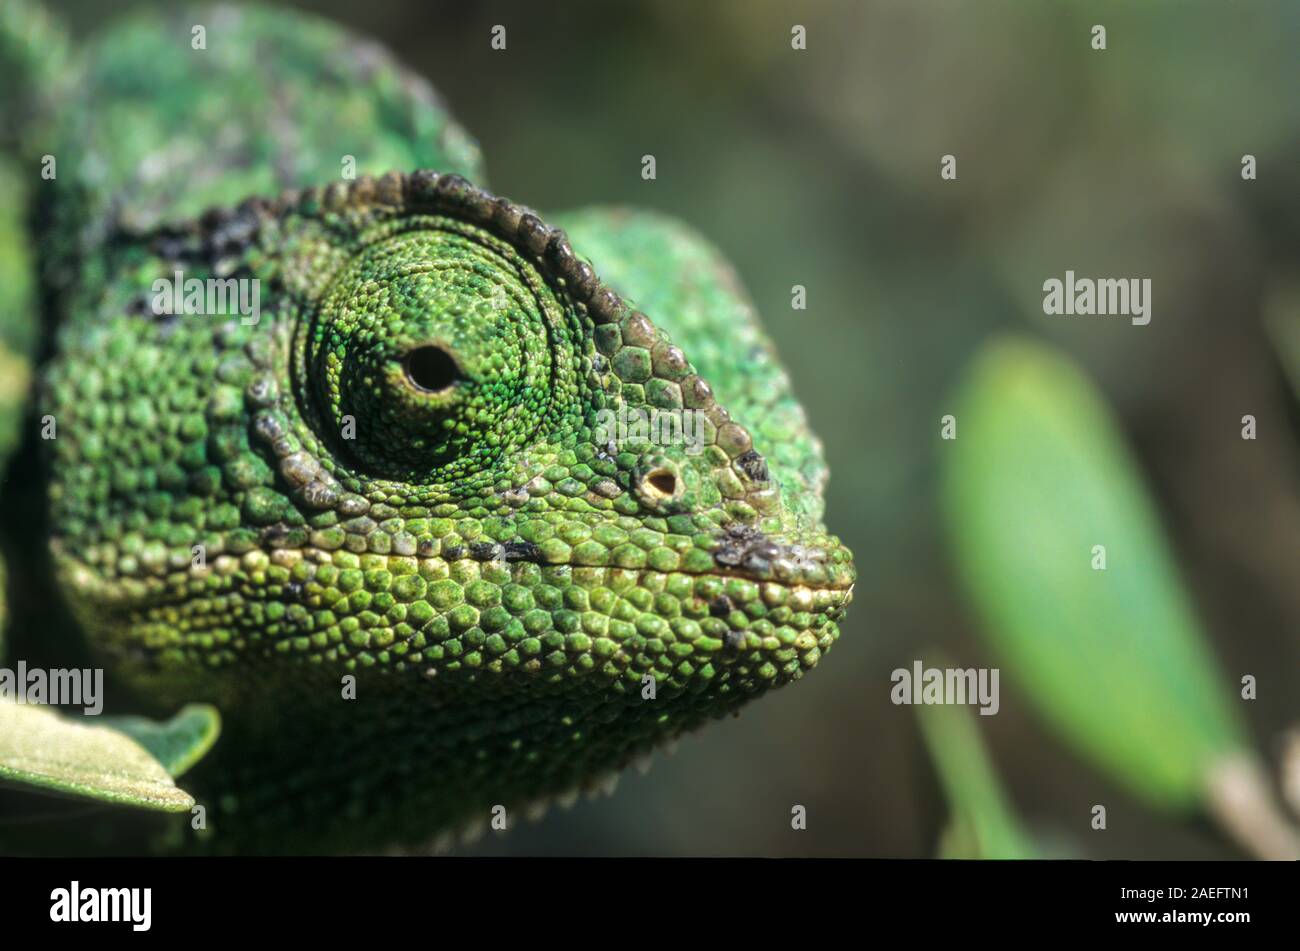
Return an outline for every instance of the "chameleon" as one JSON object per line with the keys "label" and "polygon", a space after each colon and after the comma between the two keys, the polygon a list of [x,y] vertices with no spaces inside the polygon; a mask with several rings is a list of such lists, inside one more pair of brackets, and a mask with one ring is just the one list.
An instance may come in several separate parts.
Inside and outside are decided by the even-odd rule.
{"label": "chameleon", "polygon": [[431,87],[378,44],[308,14],[221,5],[120,19],[75,45],[40,7],[6,0],[0,11],[0,63],[7,76],[0,263],[0,447],[5,455],[6,657],[102,666],[115,690],[104,722],[46,710],[38,730],[1,702],[0,777],[12,786],[177,812],[176,799],[135,794],[81,756],[114,741],[151,752],[179,781],[184,819],[151,843],[209,853],[413,850],[484,821],[605,787],[631,762],[809,672],[837,640],[856,577],[851,553],[824,525],[825,455],[754,307],[722,254],[689,226],[660,213],[600,206],[549,216],[489,191],[480,149]]}

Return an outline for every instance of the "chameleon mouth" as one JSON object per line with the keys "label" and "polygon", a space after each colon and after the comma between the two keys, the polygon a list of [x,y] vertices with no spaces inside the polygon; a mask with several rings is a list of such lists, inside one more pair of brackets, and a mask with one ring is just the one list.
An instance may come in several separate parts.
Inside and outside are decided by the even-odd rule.
{"label": "chameleon mouth", "polygon": [[[65,552],[59,559],[60,576],[87,624],[117,631],[105,648],[130,668],[130,676],[150,678],[165,665],[190,665],[205,671],[231,667],[248,655],[279,662],[379,664],[384,669],[414,670],[445,683],[489,674],[550,673],[566,681],[598,683],[660,670],[694,697],[700,690],[717,709],[731,709],[745,698],[798,679],[817,665],[839,638],[841,620],[854,595],[850,573],[817,585],[749,577],[725,567],[701,572],[587,565],[480,562],[475,559],[369,554],[363,564],[356,554],[309,547],[217,554],[206,565],[109,578]],[[232,598],[247,607],[233,625],[229,608]],[[371,573],[386,579],[372,591],[363,586]]]}
{"label": "chameleon mouth", "polygon": [[[366,611],[351,587],[337,583],[340,570],[360,577],[362,569],[419,580],[401,584],[415,602],[427,598],[436,611],[452,611],[469,586],[481,578],[490,585],[575,590],[563,603],[540,602],[537,606],[567,614],[589,612],[606,617],[611,628],[639,631],[647,627],[646,617],[659,617],[677,637],[676,625],[692,638],[702,634],[735,649],[808,650],[826,640],[852,601],[855,573],[850,552],[833,536],[816,533],[776,535],[735,523],[705,537],[648,534],[638,540],[593,547],[526,541],[471,541],[454,538],[395,539],[390,551],[362,554],[352,545],[289,544],[291,537],[271,526],[264,530],[257,547],[242,554],[216,552],[202,565],[159,559],[137,561],[134,571],[123,572],[121,560],[109,565],[83,562],[54,539],[53,550],[72,589],[110,611],[122,611],[138,622],[186,608],[193,585],[202,583],[211,594],[242,589],[252,600],[345,616]],[[217,621],[196,608],[185,625],[197,634]],[[248,585],[273,570],[293,581]],[[432,595],[453,581],[454,597]]]}
{"label": "chameleon mouth", "polygon": [[712,565],[694,570],[680,566],[676,568],[547,560],[538,546],[527,543],[478,543],[444,549],[438,556],[450,565],[474,562],[479,564],[528,563],[543,568],[570,570],[575,581],[590,588],[618,588],[621,582],[632,581],[637,588],[664,593],[703,606],[714,633],[733,647],[743,643],[749,623],[775,613],[805,631],[842,619],[853,598],[855,575],[849,553],[842,545],[783,543],[754,532],[734,533],[712,552]]}
{"label": "chameleon mouth", "polygon": [[[532,564],[542,568],[566,568],[576,571],[619,571],[632,575],[651,574],[717,578],[785,588],[844,593],[850,597],[856,576],[849,551],[829,535],[811,543],[781,541],[749,529],[732,529],[711,549],[691,550],[696,559],[644,558],[615,550],[606,557],[557,557],[557,553],[529,541],[481,542],[441,545],[435,540],[423,542],[409,551],[395,550],[387,554],[401,558],[413,556],[418,563],[467,564]],[[96,579],[100,584],[137,579],[236,574],[241,568],[256,569],[267,561],[289,567],[302,559],[318,564],[330,564],[338,549],[276,544],[280,539],[264,532],[261,545],[241,556],[213,551],[214,564],[182,567],[186,559],[158,560],[123,573],[120,561],[108,575],[69,552],[58,538],[52,539],[52,553],[82,581],[82,587]],[[257,564],[246,564],[251,557]]]}
{"label": "chameleon mouth", "polygon": [[[656,569],[663,572],[748,579],[759,583],[774,582],[787,586],[834,590],[851,589],[855,579],[851,556],[838,540],[828,536],[807,540],[788,540],[765,534],[749,526],[735,525],[726,528],[712,549],[706,550],[711,559],[705,564],[662,564]],[[541,546],[527,541],[477,542],[440,548],[431,542],[418,553],[426,557],[437,555],[448,562],[467,560],[479,562],[524,562],[542,565],[566,565],[572,568],[622,568],[634,570],[656,566],[638,563],[640,559],[594,558],[555,557]]]}
{"label": "chameleon mouth", "polygon": [[827,559],[822,551],[801,546],[766,546],[761,552],[736,555],[726,548],[713,552],[715,567],[691,569],[681,567],[657,569],[606,562],[582,562],[571,560],[550,560],[531,543],[505,543],[478,543],[444,549],[436,556],[449,564],[458,562],[495,563],[529,563],[544,567],[595,568],[660,571],[665,574],[683,574],[695,576],[714,576],[831,590],[852,590],[854,579],[853,573],[827,570]]}

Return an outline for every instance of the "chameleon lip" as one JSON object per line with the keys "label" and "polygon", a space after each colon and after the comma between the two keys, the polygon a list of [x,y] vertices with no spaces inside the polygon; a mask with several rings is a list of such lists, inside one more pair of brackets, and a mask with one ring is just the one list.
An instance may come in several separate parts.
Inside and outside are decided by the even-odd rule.
{"label": "chameleon lip", "polygon": [[[289,567],[303,558],[318,563],[328,563],[333,552],[322,549],[257,549],[244,555],[218,554],[203,568],[168,568],[161,573],[147,572],[106,578],[92,565],[70,554],[56,543],[52,545],[52,552],[63,576],[78,590],[112,591],[127,583],[163,582],[167,579],[231,575],[248,568],[244,559],[254,555]],[[856,582],[853,577],[830,583],[813,583],[796,579],[759,578],[737,572],[721,571],[661,571],[650,567],[624,568],[614,565],[577,565],[570,562],[533,562],[543,567],[566,567],[576,570],[633,572],[639,575],[683,575],[696,578],[745,581],[757,586],[759,599],[765,599],[764,590],[769,587],[787,592],[826,593],[834,599],[829,609],[842,610],[851,603]],[[141,592],[136,607],[159,607],[183,602],[184,598],[163,594]],[[416,557],[420,561],[440,561],[447,565],[469,562],[482,563],[493,559],[459,557],[450,559],[437,555]]]}
{"label": "chameleon lip", "polygon": [[[803,574],[802,568],[824,568],[830,561],[829,556],[838,544],[809,544],[781,541],[747,525],[731,525],[724,529],[718,545],[711,554],[718,567],[716,571],[684,571],[676,568],[667,573],[706,574],[820,587],[837,588],[844,584],[821,584]],[[477,561],[525,561],[541,564],[570,564],[574,567],[621,567],[617,565],[578,565],[567,562],[546,562],[539,546],[530,542],[472,543],[462,546],[456,546],[437,552],[430,550],[421,554],[430,555],[439,554],[447,560],[459,560],[466,555]]]}
{"label": "chameleon lip", "polygon": [[[709,571],[691,571],[678,568],[661,572],[697,575],[710,575],[743,578],[760,582],[773,582],[832,588],[844,585],[818,585],[797,574],[797,565],[809,563],[822,564],[827,560],[822,547],[779,543],[764,539],[757,551],[750,548],[739,550],[721,547],[712,553],[719,570]],[[539,546],[526,542],[472,543],[462,546],[453,546],[438,552],[421,553],[422,557],[439,557],[448,562],[467,560],[482,562],[501,561],[510,562],[521,561],[544,565],[568,565],[575,568],[623,568],[616,564],[595,565],[577,564],[570,561],[546,561]],[[772,571],[774,565],[779,565],[783,560],[791,564],[791,571]],[[642,567],[629,570],[654,570]]]}

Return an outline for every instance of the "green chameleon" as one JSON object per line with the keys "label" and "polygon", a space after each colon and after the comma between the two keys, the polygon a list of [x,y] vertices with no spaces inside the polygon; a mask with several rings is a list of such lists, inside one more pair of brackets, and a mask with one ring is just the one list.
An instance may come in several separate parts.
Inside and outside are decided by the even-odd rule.
{"label": "green chameleon", "polygon": [[82,717],[0,701],[0,779],[31,789],[180,813],[163,845],[211,851],[320,851],[418,847],[454,830],[605,785],[623,767],[684,733],[808,672],[833,644],[855,580],[851,554],[823,527],[824,456],[757,317],[722,257],[691,230],[658,214],[596,207],[543,220],[528,208],[485,191],[480,153],[429,87],[373,43],[301,15],[220,6],[123,21],[74,51],[42,11],[5,0],[0,13],[5,197],[0,207],[0,445],[8,462],[3,523],[8,576],[8,663],[102,666],[114,685],[109,712],[176,718]]}

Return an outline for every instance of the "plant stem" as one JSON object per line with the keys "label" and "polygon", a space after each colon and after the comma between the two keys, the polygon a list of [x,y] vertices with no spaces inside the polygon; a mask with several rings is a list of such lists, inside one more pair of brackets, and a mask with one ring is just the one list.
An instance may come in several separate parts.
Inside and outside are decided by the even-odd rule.
{"label": "plant stem", "polygon": [[1248,753],[1237,753],[1224,758],[1215,763],[1209,772],[1207,784],[1207,796],[1210,815],[1227,834],[1247,851],[1258,858],[1269,860],[1300,860],[1300,833],[1293,827],[1277,804],[1270,788],[1267,774],[1258,760]]}

